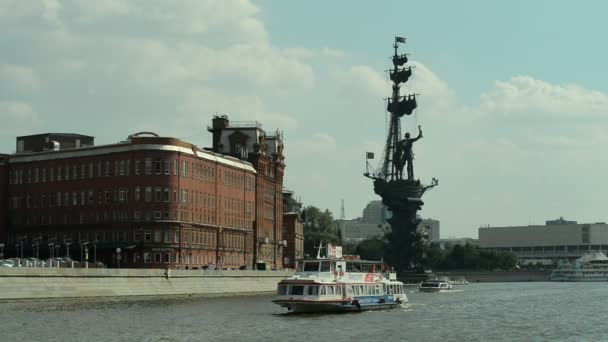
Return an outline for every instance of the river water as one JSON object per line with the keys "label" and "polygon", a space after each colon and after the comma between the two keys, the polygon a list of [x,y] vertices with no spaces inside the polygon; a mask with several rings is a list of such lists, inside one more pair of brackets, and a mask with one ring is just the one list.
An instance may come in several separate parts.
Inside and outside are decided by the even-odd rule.
{"label": "river water", "polygon": [[608,283],[561,283],[535,282],[531,283],[490,283],[459,286],[455,292],[430,294],[412,291],[408,296],[410,304],[404,308],[384,311],[342,314],[308,315],[285,314],[285,310],[271,303],[272,296],[206,298],[200,297],[145,298],[88,300],[57,300],[0,302],[0,341],[427,341],[608,341]]}

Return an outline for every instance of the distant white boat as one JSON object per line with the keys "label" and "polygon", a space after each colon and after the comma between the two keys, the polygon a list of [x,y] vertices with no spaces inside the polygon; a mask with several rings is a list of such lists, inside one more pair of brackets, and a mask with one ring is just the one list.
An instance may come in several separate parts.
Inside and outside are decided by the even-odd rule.
{"label": "distant white boat", "polygon": [[452,284],[448,278],[444,277],[442,277],[424,281],[419,285],[419,291],[422,292],[432,293],[433,292],[445,292],[453,290]]}
{"label": "distant white boat", "polygon": [[454,277],[450,279],[451,284],[454,285],[469,285],[469,282],[464,278],[466,277]]}
{"label": "distant white boat", "polygon": [[586,282],[595,282],[608,281],[608,257],[601,252],[587,253],[572,263],[568,262],[561,263],[557,268],[552,271],[550,278],[551,281]]}

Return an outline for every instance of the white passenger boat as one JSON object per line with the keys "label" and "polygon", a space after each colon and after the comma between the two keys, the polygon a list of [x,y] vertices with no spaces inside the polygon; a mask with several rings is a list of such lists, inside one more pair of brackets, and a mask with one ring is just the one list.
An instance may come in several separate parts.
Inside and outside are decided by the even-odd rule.
{"label": "white passenger boat", "polygon": [[430,280],[423,281],[419,286],[419,292],[445,292],[453,290],[453,286],[449,279],[444,277],[440,277],[442,278],[437,278]]}
{"label": "white passenger boat", "polygon": [[339,256],[298,261],[297,274],[278,283],[277,295],[273,302],[294,312],[339,312],[373,310],[396,308],[407,301],[403,283],[396,280],[396,273],[383,272],[383,266],[381,262],[345,259]]}
{"label": "white passenger boat", "polygon": [[608,257],[601,252],[584,254],[582,257],[571,263],[567,262],[561,263],[557,268],[553,270],[550,276],[551,281],[593,282],[604,281],[608,281]]}

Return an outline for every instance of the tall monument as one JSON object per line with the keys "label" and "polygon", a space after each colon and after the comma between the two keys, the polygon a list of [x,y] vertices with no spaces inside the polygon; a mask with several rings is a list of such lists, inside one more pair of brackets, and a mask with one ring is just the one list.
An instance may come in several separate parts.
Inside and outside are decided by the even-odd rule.
{"label": "tall monument", "polygon": [[[417,212],[424,204],[421,198],[426,191],[439,183],[434,177],[430,185],[424,185],[414,176],[413,157],[414,144],[423,137],[422,127],[418,126],[417,132],[406,132],[402,137],[401,119],[410,117],[417,107],[416,94],[400,95],[400,85],[406,83],[412,74],[412,67],[406,67],[408,60],[407,55],[398,53],[399,44],[405,44],[405,38],[395,36],[394,51],[392,58],[393,67],[390,71],[390,78],[392,82],[392,96],[388,99],[387,110],[390,114],[390,118],[385,147],[379,167],[375,170],[369,166],[369,159],[373,158],[373,154],[367,153],[367,170],[364,176],[373,179],[375,193],[381,197],[383,203],[392,214],[388,221],[392,230],[387,234],[388,246],[387,255],[388,261],[400,271],[420,269],[424,266],[424,244],[421,233],[417,229],[420,220],[417,216]],[[402,175],[405,167],[406,175]]]}

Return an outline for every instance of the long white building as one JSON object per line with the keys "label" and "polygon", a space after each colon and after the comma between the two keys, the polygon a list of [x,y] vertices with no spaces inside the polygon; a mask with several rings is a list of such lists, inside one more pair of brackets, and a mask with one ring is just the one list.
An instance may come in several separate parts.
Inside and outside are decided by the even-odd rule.
{"label": "long white building", "polygon": [[577,258],[586,253],[598,251],[608,252],[608,224],[603,222],[580,224],[575,221],[565,221],[561,219],[549,221],[544,225],[494,227],[479,227],[479,243],[480,247],[494,250],[514,252],[523,263],[534,263],[539,262],[547,264],[554,263],[560,259],[570,259]]}

